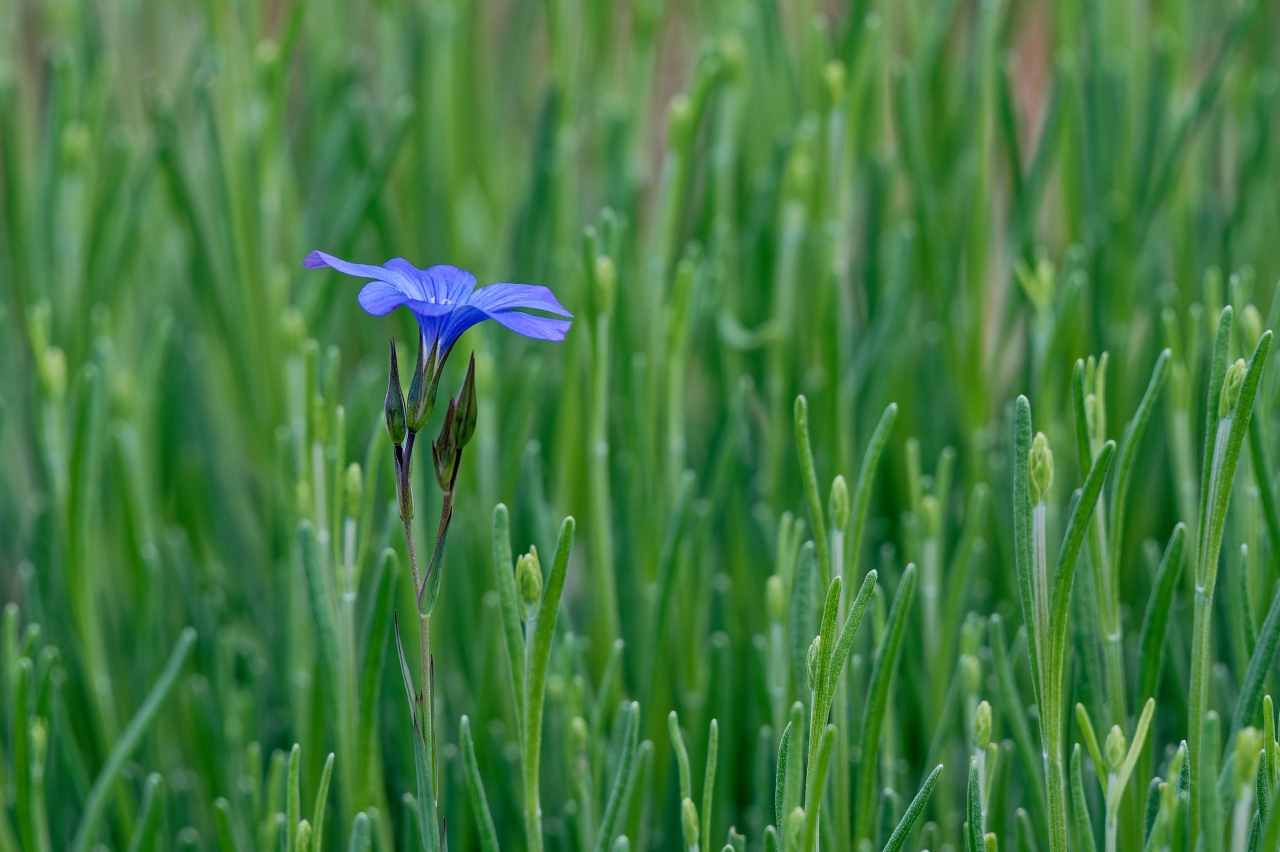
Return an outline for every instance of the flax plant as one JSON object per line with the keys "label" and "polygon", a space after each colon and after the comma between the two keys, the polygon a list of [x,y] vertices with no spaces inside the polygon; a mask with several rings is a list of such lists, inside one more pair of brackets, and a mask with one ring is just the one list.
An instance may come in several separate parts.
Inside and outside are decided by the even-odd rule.
{"label": "flax plant", "polygon": [[1040,713],[1040,744],[1047,786],[1049,846],[1051,852],[1065,852],[1067,845],[1065,769],[1063,761],[1063,682],[1067,632],[1074,573],[1088,524],[1114,453],[1115,442],[1104,443],[1087,476],[1067,524],[1055,571],[1050,578],[1048,566],[1047,516],[1049,493],[1053,478],[1053,455],[1042,432],[1032,440],[1030,406],[1025,397],[1019,397],[1016,405],[1014,447],[1015,542],[1022,607],[1028,627],[1033,684]]}
{"label": "flax plant", "polygon": [[1280,643],[1280,501],[1275,497],[1280,378],[1262,369],[1279,318],[1277,9],[1270,4],[1116,3],[514,0],[502,3],[0,0],[0,681],[0,852],[107,849],[242,852],[425,849],[759,852],[1066,851],[1259,852],[1280,844],[1273,674]]}

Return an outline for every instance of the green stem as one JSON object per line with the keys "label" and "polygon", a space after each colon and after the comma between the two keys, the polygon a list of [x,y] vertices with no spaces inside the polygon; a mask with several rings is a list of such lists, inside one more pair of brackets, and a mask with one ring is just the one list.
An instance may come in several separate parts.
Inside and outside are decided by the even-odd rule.
{"label": "green stem", "polygon": [[1200,821],[1200,752],[1203,730],[1203,722],[1207,709],[1208,672],[1213,662],[1209,659],[1211,636],[1211,616],[1214,578],[1209,578],[1207,586],[1197,578],[1194,600],[1187,742],[1190,756],[1191,838],[1198,838]]}

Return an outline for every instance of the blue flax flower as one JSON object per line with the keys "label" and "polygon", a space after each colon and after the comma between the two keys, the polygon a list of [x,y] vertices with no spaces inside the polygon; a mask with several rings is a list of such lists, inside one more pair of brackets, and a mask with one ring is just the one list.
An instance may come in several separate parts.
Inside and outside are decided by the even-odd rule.
{"label": "blue flax flower", "polygon": [[[382,317],[401,305],[409,307],[417,319],[427,346],[438,343],[440,353],[445,356],[460,336],[472,326],[489,319],[527,337],[552,341],[563,341],[573,318],[547,287],[506,283],[493,284],[477,289],[475,277],[468,271],[449,265],[437,265],[420,270],[402,258],[389,259],[383,266],[351,263],[318,251],[312,251],[304,261],[304,266],[311,268],[329,267],[348,275],[372,280],[359,292],[358,299],[365,312]],[[567,318],[560,319],[527,313],[520,309],[533,309]]]}

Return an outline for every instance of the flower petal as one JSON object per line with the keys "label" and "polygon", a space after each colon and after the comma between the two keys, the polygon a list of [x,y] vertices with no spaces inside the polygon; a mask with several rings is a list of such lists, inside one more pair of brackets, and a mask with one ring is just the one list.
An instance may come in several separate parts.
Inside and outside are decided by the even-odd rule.
{"label": "flower petal", "polygon": [[312,251],[303,262],[307,268],[318,268],[327,266],[345,274],[357,277],[384,281],[400,289],[407,297],[414,298],[421,296],[421,290],[415,277],[407,272],[402,266],[411,266],[402,260],[389,261],[387,265],[382,267],[365,264],[352,263],[318,251]]}
{"label": "flower petal", "polygon": [[474,292],[467,302],[490,313],[513,308],[526,308],[544,311],[572,319],[573,315],[564,308],[549,289],[544,286],[502,283],[485,286]]}
{"label": "flower petal", "polygon": [[385,315],[408,301],[406,295],[395,285],[385,281],[378,280],[369,283],[362,288],[358,296],[358,300],[361,306],[367,313],[377,316]]}
{"label": "flower petal", "polygon": [[530,338],[551,341],[563,341],[571,325],[571,321],[534,315],[515,310],[504,310],[488,314],[492,319],[509,329]]}
{"label": "flower petal", "polygon": [[440,343],[442,351],[448,351],[462,334],[473,326],[491,317],[488,313],[469,305],[464,305],[453,308],[440,330]]}

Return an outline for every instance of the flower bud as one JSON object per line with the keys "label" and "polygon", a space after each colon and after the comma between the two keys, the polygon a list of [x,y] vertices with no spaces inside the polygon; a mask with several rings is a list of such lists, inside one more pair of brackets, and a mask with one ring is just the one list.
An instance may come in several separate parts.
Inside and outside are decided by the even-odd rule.
{"label": "flower bud", "polygon": [[844,64],[838,60],[831,60],[824,68],[824,81],[828,98],[828,107],[833,108],[840,103],[844,95],[846,76],[846,70]]}
{"label": "flower bud", "polygon": [[517,583],[523,603],[528,613],[541,598],[543,579],[536,548],[531,546],[530,551],[520,556],[517,561],[516,574]]}
{"label": "flower bud", "polygon": [[1226,418],[1233,415],[1239,396],[1241,388],[1247,369],[1244,359],[1239,359],[1227,369],[1221,391],[1219,407],[1219,418]]}
{"label": "flower bud", "polygon": [[296,833],[297,843],[296,849],[309,849],[312,837],[312,829],[308,821],[304,819],[299,822]]}
{"label": "flower bud", "polygon": [[992,713],[991,706],[988,701],[984,700],[978,705],[974,720],[974,737],[978,749],[985,750],[990,743],[992,726]]}
{"label": "flower bud", "polygon": [[976,695],[981,686],[981,666],[976,656],[966,655],[961,659],[963,683],[966,691],[969,695]]}
{"label": "flower bud", "polygon": [[802,841],[805,819],[805,810],[797,805],[787,817],[784,837],[785,841],[783,848],[789,850],[802,848]]}
{"label": "flower bud", "polygon": [[829,500],[829,515],[835,530],[844,531],[848,526],[850,511],[850,502],[848,488],[846,481],[842,475],[837,475],[832,484]]}
{"label": "flower bud", "polygon": [[920,504],[922,520],[925,534],[932,537],[937,535],[940,529],[941,512],[938,499],[932,494],[922,496]]}
{"label": "flower bud", "polygon": [[290,306],[282,312],[280,319],[280,330],[286,351],[291,354],[301,353],[306,337],[305,321],[300,311]]}
{"label": "flower bud", "polygon": [[1235,760],[1236,782],[1238,789],[1246,788],[1255,782],[1258,764],[1263,743],[1263,735],[1255,728],[1251,726],[1243,729],[1237,734],[1235,745]]}
{"label": "flower bud", "polygon": [[355,518],[359,516],[359,509],[362,498],[363,479],[361,466],[353,461],[346,469],[345,480],[346,516]]}
{"label": "flower bud", "polygon": [[719,51],[726,74],[732,79],[740,79],[745,71],[747,61],[748,49],[740,34],[736,32],[730,32],[720,38]]}
{"label": "flower bud", "polygon": [[765,594],[766,610],[769,620],[774,623],[782,623],[786,617],[786,604],[782,582],[782,578],[778,575],[771,575],[766,582]]}
{"label": "flower bud", "polygon": [[1124,760],[1127,749],[1127,744],[1125,736],[1121,728],[1117,725],[1113,725],[1105,740],[1103,758],[1107,772],[1118,772]]}
{"label": "flower bud", "polygon": [[585,754],[587,751],[589,739],[587,724],[581,716],[576,716],[570,721],[569,730],[570,750],[571,754],[578,755]]}
{"label": "flower bud", "polygon": [[1028,472],[1030,484],[1031,500],[1033,506],[1044,501],[1051,485],[1053,476],[1053,457],[1046,437],[1043,432],[1038,432],[1033,441],[1033,445],[1029,453]]}
{"label": "flower bud", "polygon": [[478,413],[478,405],[475,386],[475,356],[472,352],[467,372],[459,392],[456,405],[457,411],[455,419],[455,439],[456,447],[459,451],[468,444],[475,432]]}
{"label": "flower bud", "polygon": [[808,684],[811,691],[816,691],[820,675],[819,668],[822,645],[822,637],[819,635],[814,638],[808,649],[807,656]]}
{"label": "flower bud", "polygon": [[398,367],[395,343],[393,339],[390,346],[391,350],[391,359],[388,388],[384,404],[384,411],[388,433],[394,445],[398,446],[402,445],[406,437],[407,425],[405,402],[398,374]]}
{"label": "flower bud", "polygon": [[451,490],[456,449],[454,442],[455,434],[456,402],[451,399],[438,438],[432,445],[432,453],[433,467],[437,483],[442,492],[447,493]]}
{"label": "flower bud", "polygon": [[47,394],[51,399],[59,400],[65,397],[67,370],[65,352],[55,345],[44,349],[43,354],[38,363],[39,376]]}
{"label": "flower bud", "polygon": [[1242,329],[1244,333],[1246,343],[1249,349],[1254,349],[1263,331],[1263,319],[1257,307],[1250,303],[1244,308],[1241,318]]}
{"label": "flower bud", "polygon": [[681,803],[681,813],[682,827],[686,843],[691,847],[695,847],[698,843],[699,837],[699,822],[696,808],[692,800],[686,796]]}
{"label": "flower bud", "polygon": [[1085,397],[1084,402],[1086,428],[1088,433],[1092,437],[1096,437],[1098,430],[1098,416],[1097,418],[1099,403],[1098,398],[1094,394],[1090,394]]}
{"label": "flower bud", "polygon": [[425,425],[433,409],[437,384],[438,337],[432,344],[428,354],[423,355],[426,348],[425,338],[420,330],[417,358],[407,399],[408,431],[417,432]]}
{"label": "flower bud", "polygon": [[684,148],[692,134],[694,117],[692,104],[687,94],[682,93],[676,95],[671,101],[667,111],[667,144],[670,149]]}
{"label": "flower bud", "polygon": [[613,312],[616,296],[616,268],[611,258],[606,255],[601,255],[596,258],[595,267],[596,297],[599,315],[607,315]]}

